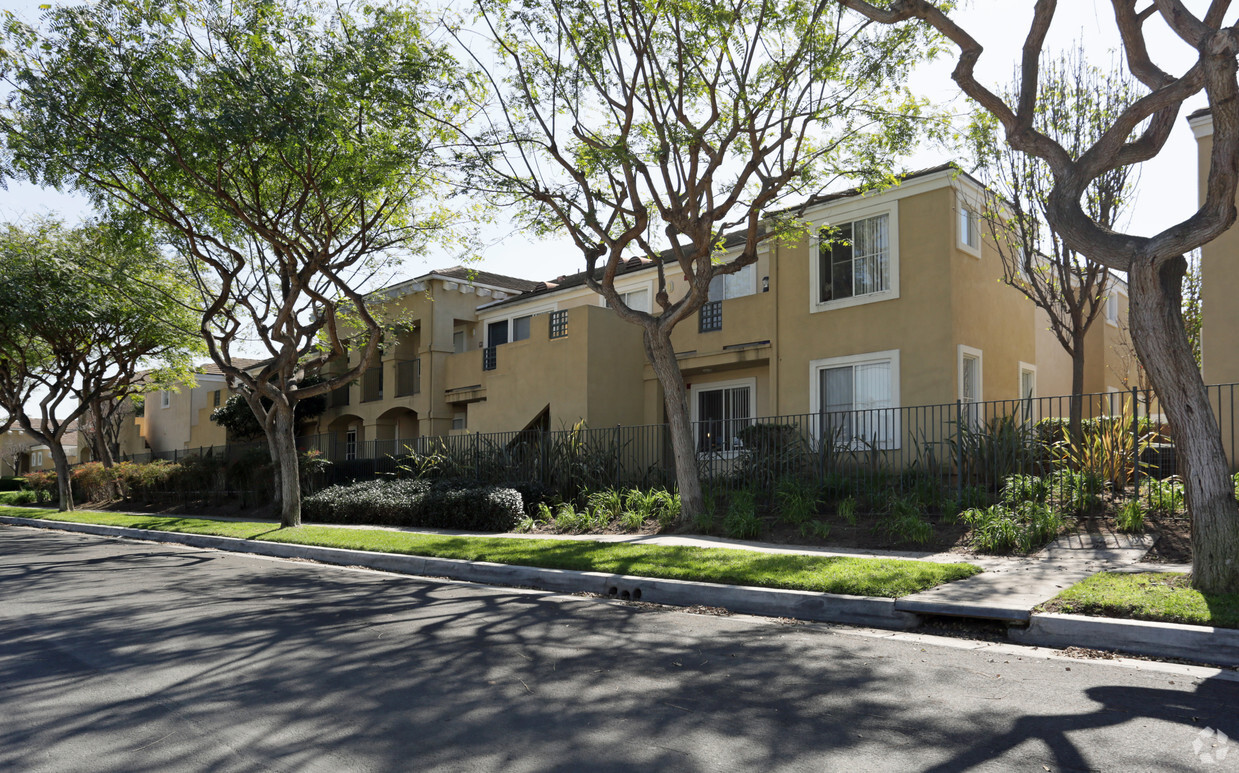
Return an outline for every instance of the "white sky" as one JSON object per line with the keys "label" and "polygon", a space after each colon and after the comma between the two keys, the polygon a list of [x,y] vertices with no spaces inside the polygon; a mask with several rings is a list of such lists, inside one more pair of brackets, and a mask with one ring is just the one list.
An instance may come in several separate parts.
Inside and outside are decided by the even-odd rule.
{"label": "white sky", "polygon": [[[1151,234],[1188,216],[1194,210],[1197,196],[1195,142],[1183,116],[1161,154],[1141,168],[1140,185],[1129,228],[1136,233]],[[1009,83],[1031,16],[1032,0],[974,0],[955,16],[986,48],[977,72],[991,87]],[[583,259],[567,240],[547,240],[523,234],[510,223],[488,229],[476,268],[538,280],[584,269]],[[1075,40],[1084,39],[1090,60],[1104,67],[1120,44],[1108,2],[1101,0],[1069,0],[1061,2],[1046,50],[1073,48]],[[90,213],[82,198],[11,181],[7,190],[0,190],[0,220],[14,220],[38,214],[56,213],[72,221]],[[954,57],[946,57],[918,71],[911,84],[915,92],[961,111],[965,105],[949,75],[954,65]],[[1150,49],[1160,65],[1174,74],[1183,71],[1194,59],[1194,53],[1163,28],[1150,30]],[[908,170],[932,166],[954,158],[949,150],[928,147],[905,161]],[[458,262],[458,255],[441,253],[405,266],[408,277]],[[9,9],[28,19],[37,17],[39,0],[10,0]],[[1181,116],[1205,105],[1204,96],[1197,96],[1185,105]],[[1208,4],[1205,0],[1189,0],[1188,6],[1197,10]]]}

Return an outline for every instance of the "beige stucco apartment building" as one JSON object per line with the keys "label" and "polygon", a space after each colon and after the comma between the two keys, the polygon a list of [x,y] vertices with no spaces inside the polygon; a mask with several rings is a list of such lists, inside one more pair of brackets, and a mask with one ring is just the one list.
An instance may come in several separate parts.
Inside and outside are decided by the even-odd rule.
{"label": "beige stucco apartment building", "polygon": [[[1067,394],[1070,388],[1070,361],[1050,332],[1044,313],[1002,280],[1002,262],[984,238],[978,215],[982,193],[977,181],[949,165],[906,176],[895,188],[873,193],[850,192],[822,197],[804,213],[813,235],[826,225],[840,230],[851,243],[828,246],[811,235],[794,244],[769,244],[755,264],[713,283],[710,302],[696,318],[681,322],[673,337],[695,420],[739,419]],[[401,331],[355,385],[334,392],[316,427],[354,455],[389,453],[416,437],[568,428],[582,421],[592,427],[662,423],[665,415],[661,388],[645,359],[640,328],[620,320],[584,283],[583,274],[537,282],[457,267],[434,271],[374,293],[380,309]],[[224,443],[223,431],[209,421],[210,408],[226,397],[221,378],[206,369],[195,388],[148,397],[143,436],[151,451]],[[1138,367],[1125,350],[1126,295],[1116,282],[1105,313],[1089,332],[1085,392],[1120,391],[1133,385]],[[630,305],[649,310],[656,288],[656,268],[652,260],[633,258],[615,283]],[[683,279],[672,276],[669,293],[684,292]]]}
{"label": "beige stucco apartment building", "polygon": [[[810,236],[797,244],[771,244],[754,265],[715,282],[710,303],[697,320],[681,322],[673,337],[696,421],[718,411],[750,418],[866,408],[881,408],[1069,393],[1071,363],[1048,329],[1048,320],[1020,293],[1002,282],[1002,262],[982,237],[978,216],[982,191],[973,179],[948,166],[906,177],[899,187],[873,194],[851,193],[826,197],[805,212],[813,233],[826,226],[842,229],[853,244],[831,250]],[[544,420],[555,430],[583,419],[593,426],[663,422],[662,392],[642,350],[640,330],[618,319],[577,275],[541,285],[531,292],[478,307],[479,328],[492,352],[463,352],[448,358],[447,400],[465,411],[465,427],[474,432],[515,431]],[[1120,391],[1132,384],[1137,368],[1121,347],[1127,296],[1117,283],[1105,314],[1089,332],[1085,392]],[[631,303],[648,309],[655,290],[656,270],[652,262],[632,260],[615,284]],[[682,280],[672,278],[670,292],[682,291]]]}

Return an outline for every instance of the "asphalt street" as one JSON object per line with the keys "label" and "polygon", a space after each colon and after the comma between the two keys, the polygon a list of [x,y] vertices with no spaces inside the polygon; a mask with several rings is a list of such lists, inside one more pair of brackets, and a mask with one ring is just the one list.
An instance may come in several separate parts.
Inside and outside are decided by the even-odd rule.
{"label": "asphalt street", "polygon": [[1149,663],[1082,660],[1010,645],[685,612],[636,604],[475,585],[14,527],[0,527],[0,771],[347,771],[380,770],[439,771],[894,771],[1239,770],[1239,683],[1234,672]]}

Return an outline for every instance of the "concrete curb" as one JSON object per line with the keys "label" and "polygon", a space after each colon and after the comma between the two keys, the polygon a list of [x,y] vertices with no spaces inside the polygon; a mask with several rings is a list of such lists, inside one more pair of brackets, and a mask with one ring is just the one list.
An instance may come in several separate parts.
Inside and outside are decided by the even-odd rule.
{"label": "concrete curb", "polygon": [[1047,613],[1032,615],[1027,629],[1008,628],[1008,636],[1012,641],[1021,644],[1061,648],[1070,646],[1117,651],[1147,656],[1175,658],[1224,666],[1239,666],[1239,630],[1192,625]]}
{"label": "concrete curb", "polygon": [[679,606],[709,606],[725,608],[737,613],[791,618],[906,631],[920,625],[920,616],[895,609],[895,599],[728,585],[591,572],[549,569],[471,561],[309,546],[49,520],[0,516],[1,524],[61,530],[106,537],[116,537],[283,558],[297,558],[340,566],[355,566],[410,575],[443,577],[485,584],[529,587],[558,592],[586,592],[628,600]]}

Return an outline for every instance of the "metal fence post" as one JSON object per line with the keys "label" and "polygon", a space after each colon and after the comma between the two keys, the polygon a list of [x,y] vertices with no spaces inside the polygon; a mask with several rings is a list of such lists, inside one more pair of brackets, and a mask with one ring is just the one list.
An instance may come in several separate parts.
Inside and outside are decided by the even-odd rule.
{"label": "metal fence post", "polygon": [[956,404],[957,411],[955,431],[956,449],[957,481],[957,495],[962,509],[963,506],[964,472],[964,455],[962,430],[963,422],[963,403],[962,399],[957,399]]}

